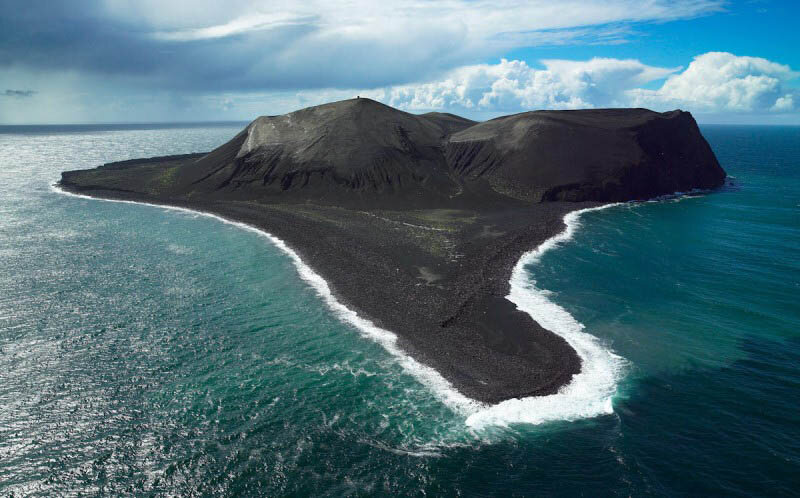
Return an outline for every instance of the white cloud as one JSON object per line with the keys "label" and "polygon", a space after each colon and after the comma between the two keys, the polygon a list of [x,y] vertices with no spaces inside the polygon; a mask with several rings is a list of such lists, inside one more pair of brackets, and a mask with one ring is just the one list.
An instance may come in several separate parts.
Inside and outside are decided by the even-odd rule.
{"label": "white cloud", "polygon": [[477,41],[508,37],[523,43],[525,33],[538,37],[534,32],[622,22],[663,21],[690,18],[722,10],[723,0],[563,0],[556,2],[549,0],[446,0],[435,2],[420,0],[399,0],[392,2],[376,2],[369,0],[309,0],[305,2],[282,0],[238,0],[222,3],[215,0],[176,0],[166,3],[161,0],[104,0],[106,13],[125,19],[136,19],[158,28],[158,32],[167,32],[171,26],[183,34],[194,28],[194,36],[176,38],[188,40],[206,37],[214,38],[263,28],[259,19],[275,15],[290,18],[313,18],[323,34],[351,34],[358,36],[383,37],[386,28],[423,26],[427,29],[449,31],[448,27],[457,26]]}
{"label": "white cloud", "polygon": [[594,58],[587,61],[543,60],[544,69],[533,68],[523,61],[502,59],[500,63],[466,66],[453,71],[441,80],[422,84],[393,87],[387,91],[387,100],[391,105],[414,110],[441,109],[459,109],[516,112],[520,110],[540,108],[561,109],[625,105],[625,91],[672,74],[681,68],[663,68],[646,65],[636,60],[626,59]]}
{"label": "white cloud", "polygon": [[95,76],[122,75],[141,88],[199,94],[205,92],[254,92],[338,88],[376,88],[434,79],[455,68],[494,59],[517,48],[578,44],[618,44],[641,36],[637,29],[642,23],[663,22],[712,14],[721,10],[726,0],[404,0],[385,1],[361,0],[164,0],[93,0],[84,2],[20,2],[20,12],[5,27],[0,53],[3,65],[56,72],[73,71]]}
{"label": "white cloud", "polygon": [[[213,0],[104,0],[103,14],[113,20],[132,25],[152,41],[171,44],[162,52],[181,54],[167,61],[167,68],[178,81],[184,74],[187,86],[202,87],[205,81],[225,79],[232,83],[225,90],[251,90],[367,86],[376,87],[435,77],[453,68],[491,58],[515,48],[546,45],[623,43],[637,34],[630,28],[634,23],[667,21],[707,15],[721,10],[725,0],[402,0],[391,1],[353,0],[310,0],[303,2],[284,0],[235,0],[223,3]],[[204,68],[209,75],[198,75],[196,68]]]}
{"label": "white cloud", "polygon": [[287,26],[298,25],[308,22],[309,18],[298,17],[284,13],[275,13],[271,14],[261,14],[237,18],[225,23],[202,28],[193,28],[154,32],[153,36],[159,40],[172,41],[192,41],[227,37],[254,31],[275,29]]}
{"label": "white cloud", "polygon": [[794,109],[793,90],[786,88],[785,83],[799,75],[789,67],[762,58],[739,56],[725,52],[710,52],[695,57],[684,72],[671,76],[659,90],[636,89],[630,92],[631,100],[634,104],[661,107],[671,105],[685,107],[698,112],[714,112],[731,111],[736,112],[771,111],[790,111]]}
{"label": "white cloud", "polygon": [[[786,66],[760,58],[740,57],[727,53],[712,52],[695,57],[686,69],[649,66],[633,59],[594,58],[587,61],[544,60],[542,69],[533,68],[523,61],[502,59],[499,63],[465,66],[451,71],[442,78],[431,82],[396,86],[386,89],[382,99],[391,105],[410,110],[431,110],[438,109],[455,111],[514,112],[533,109],[567,109],[597,107],[647,107],[662,110],[679,107],[699,113],[740,112],[787,112],[795,110],[797,90],[786,86],[786,82],[799,75]],[[640,88],[644,84],[667,78],[658,90]]]}
{"label": "white cloud", "polygon": [[778,98],[772,108],[772,110],[777,111],[790,111],[794,109],[794,102],[793,95],[789,94]]}

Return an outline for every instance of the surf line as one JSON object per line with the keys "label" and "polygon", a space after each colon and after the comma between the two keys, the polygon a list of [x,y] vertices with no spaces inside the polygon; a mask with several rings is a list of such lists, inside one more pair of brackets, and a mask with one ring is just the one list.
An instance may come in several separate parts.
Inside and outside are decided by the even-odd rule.
{"label": "surf line", "polygon": [[564,216],[565,229],[522,256],[512,271],[509,293],[506,298],[532,317],[542,327],[562,337],[576,352],[581,360],[581,371],[577,374],[555,394],[546,396],[509,399],[478,411],[467,418],[467,425],[475,427],[516,423],[538,424],[559,420],[569,421],[613,413],[612,399],[616,392],[618,383],[624,372],[626,361],[603,345],[598,338],[584,331],[584,325],[576,320],[567,310],[550,300],[548,291],[537,287],[526,271],[526,266],[538,264],[545,253],[572,239],[580,225],[580,217],[585,213],[622,205],[622,203],[612,203],[601,206],[572,211]]}
{"label": "surf line", "polygon": [[244,230],[252,232],[266,239],[283,252],[291,259],[300,277],[312,287],[338,319],[356,328],[363,336],[378,343],[394,357],[404,370],[430,389],[436,397],[462,416],[468,416],[488,406],[463,395],[447,380],[438,372],[432,368],[417,361],[404,352],[397,344],[397,337],[394,333],[376,326],[373,322],[359,315],[339,302],[332,293],[326,281],[309,266],[303,262],[299,255],[281,239],[264,230],[249,224],[232,220],[212,213],[175,206],[137,201],[96,197],[69,192],[54,184],[50,188],[56,192],[67,196],[90,200],[142,205],[207,217]]}
{"label": "surf line", "polygon": [[539,424],[550,421],[586,418],[613,412],[611,400],[624,367],[624,359],[603,347],[598,339],[583,331],[584,327],[565,310],[548,299],[546,291],[537,288],[526,275],[525,266],[537,263],[545,252],[571,239],[579,225],[580,214],[618,205],[613,204],[573,211],[564,216],[565,230],[545,241],[536,248],[522,256],[512,272],[508,299],[528,314],[544,328],[564,338],[576,351],[581,360],[581,371],[555,394],[546,396],[509,399],[494,405],[485,404],[464,396],[436,370],[413,359],[398,346],[396,334],[381,328],[342,304],[336,299],[326,281],[301,259],[299,255],[281,239],[260,228],[211,213],[175,206],[137,201],[96,197],[69,192],[54,184],[50,187],[56,193],[77,198],[146,206],[203,216],[252,232],[266,239],[290,257],[300,277],[315,290],[338,319],[353,326],[365,337],[378,343],[395,358],[404,370],[432,391],[435,396],[457,413],[466,418],[466,426],[477,429],[489,426],[505,426],[516,423]]}

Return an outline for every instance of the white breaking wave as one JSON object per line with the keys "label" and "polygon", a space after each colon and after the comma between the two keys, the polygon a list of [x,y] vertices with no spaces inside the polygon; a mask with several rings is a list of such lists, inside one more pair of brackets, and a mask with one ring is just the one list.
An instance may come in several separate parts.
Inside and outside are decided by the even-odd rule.
{"label": "white breaking wave", "polygon": [[564,216],[565,230],[544,242],[535,249],[523,255],[513,270],[510,282],[510,292],[507,298],[544,328],[564,338],[577,353],[581,360],[581,371],[572,378],[571,382],[552,395],[507,400],[478,411],[467,418],[467,425],[477,428],[493,425],[504,426],[517,423],[537,424],[558,420],[573,420],[613,413],[612,399],[624,369],[625,360],[602,345],[598,339],[584,331],[584,326],[563,308],[549,299],[547,291],[537,288],[535,281],[531,281],[525,270],[526,265],[538,263],[544,253],[571,239],[579,226],[579,217],[585,212],[604,209],[618,204],[610,204],[571,212]]}
{"label": "white breaking wave", "polygon": [[581,360],[581,371],[557,393],[549,396],[510,399],[495,405],[487,405],[460,394],[439,372],[413,359],[398,346],[396,334],[381,328],[341,304],[332,293],[326,281],[303,261],[284,241],[263,230],[248,224],[230,220],[215,214],[179,207],[144,202],[93,197],[65,191],[52,184],[53,191],[69,196],[93,200],[144,205],[208,217],[255,233],[267,239],[291,258],[301,278],[311,286],[340,320],[352,325],[366,337],[375,341],[395,357],[402,368],[431,390],[435,396],[456,412],[465,417],[467,426],[477,429],[494,425],[506,426],[517,423],[539,424],[550,421],[586,418],[613,412],[612,399],[625,364],[624,359],[602,346],[597,338],[583,331],[584,326],[564,309],[548,299],[547,292],[539,289],[528,278],[524,269],[526,265],[537,263],[545,252],[572,238],[582,213],[611,207],[615,204],[570,212],[564,218],[566,229],[523,256],[514,268],[510,282],[511,290],[507,298],[528,314],[543,327],[564,338],[576,351]]}
{"label": "white breaking wave", "polygon": [[52,190],[65,195],[86,199],[122,203],[144,205],[208,217],[239,228],[253,232],[267,239],[274,245],[287,254],[293,262],[301,278],[311,286],[340,320],[353,326],[366,337],[375,341],[395,357],[402,368],[431,390],[435,396],[462,416],[468,416],[487,406],[465,396],[458,391],[436,370],[417,361],[405,353],[397,344],[397,336],[393,333],[377,326],[371,321],[362,317],[339,302],[332,293],[326,281],[310,267],[304,263],[297,253],[281,239],[261,229],[245,223],[230,220],[215,214],[180,207],[135,201],[101,198],[72,193],[64,190],[55,185],[51,185]]}

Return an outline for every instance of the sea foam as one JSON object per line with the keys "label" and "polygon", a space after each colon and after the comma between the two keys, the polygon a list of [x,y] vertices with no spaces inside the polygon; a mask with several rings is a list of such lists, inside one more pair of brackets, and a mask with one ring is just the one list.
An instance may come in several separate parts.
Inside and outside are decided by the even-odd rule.
{"label": "sea foam", "polygon": [[517,423],[538,424],[550,421],[588,418],[613,412],[612,398],[624,370],[625,360],[600,343],[598,339],[584,331],[584,325],[579,322],[566,310],[549,299],[549,292],[538,288],[526,272],[527,266],[539,263],[543,254],[571,239],[580,224],[580,217],[583,213],[608,208],[619,204],[611,204],[571,212],[564,216],[565,229],[523,256],[512,271],[508,299],[529,315],[544,328],[564,338],[577,353],[581,360],[581,371],[572,378],[571,382],[552,395],[507,400],[480,410],[467,417],[466,424],[474,428],[496,425],[504,426]]}
{"label": "sea foam", "polygon": [[340,320],[353,326],[364,336],[378,343],[394,357],[404,370],[430,389],[437,398],[466,419],[466,424],[473,429],[521,423],[534,424],[558,420],[572,420],[606,414],[613,412],[612,399],[625,364],[624,359],[604,347],[597,338],[583,331],[585,327],[564,309],[550,300],[546,291],[537,288],[527,275],[525,269],[527,265],[538,263],[544,253],[570,239],[579,225],[580,215],[584,212],[607,208],[615,204],[570,212],[564,218],[566,229],[524,255],[514,268],[510,282],[511,289],[507,298],[528,314],[543,327],[564,338],[576,351],[581,360],[581,371],[557,393],[547,396],[510,399],[495,405],[488,405],[464,396],[437,371],[413,359],[398,346],[396,334],[377,326],[372,322],[346,307],[336,299],[325,280],[303,261],[298,254],[281,239],[257,227],[210,213],[180,207],[136,201],[101,198],[72,193],[52,185],[53,190],[61,194],[84,199],[143,205],[208,217],[262,236],[289,256],[296,268],[300,277],[311,286]]}
{"label": "sea foam", "polygon": [[403,369],[432,391],[434,395],[452,409],[463,416],[468,416],[487,406],[465,396],[458,391],[436,370],[417,361],[404,352],[397,344],[397,335],[377,326],[371,321],[360,316],[354,311],[346,307],[336,299],[325,280],[303,261],[298,254],[281,239],[255,226],[225,218],[216,214],[179,207],[145,202],[94,197],[74,193],[63,190],[56,185],[51,185],[53,191],[69,196],[86,199],[131,204],[143,205],[208,217],[244,230],[253,232],[265,238],[289,256],[298,272],[299,276],[311,286],[340,320],[353,326],[364,336],[378,343],[394,356]]}

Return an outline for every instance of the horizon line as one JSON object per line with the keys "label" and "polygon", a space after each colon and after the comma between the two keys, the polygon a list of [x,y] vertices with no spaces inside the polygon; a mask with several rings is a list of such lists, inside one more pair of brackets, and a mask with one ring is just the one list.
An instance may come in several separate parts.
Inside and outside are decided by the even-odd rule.
{"label": "horizon line", "polygon": [[[107,122],[103,121],[94,122],[72,123],[0,123],[0,128],[25,127],[62,127],[103,126],[174,126],[197,125],[213,125],[236,124],[248,123],[253,121],[253,119],[235,119],[231,120],[208,120],[186,121],[137,121],[123,122],[111,121]],[[752,123],[744,122],[740,123],[730,122],[705,121],[694,117],[699,125],[730,126],[775,126],[798,127],[800,123]]]}

